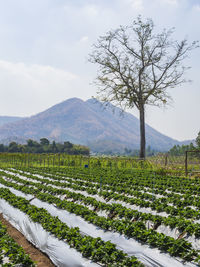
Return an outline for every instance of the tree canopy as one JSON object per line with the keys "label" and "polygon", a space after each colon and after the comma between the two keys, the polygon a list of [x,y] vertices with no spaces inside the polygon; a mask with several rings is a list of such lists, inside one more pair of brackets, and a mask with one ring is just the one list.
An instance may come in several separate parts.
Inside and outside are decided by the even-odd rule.
{"label": "tree canopy", "polygon": [[199,150],[200,150],[200,130],[197,136],[195,142],[196,140],[196,144]]}
{"label": "tree canopy", "polygon": [[40,143],[31,139],[27,139],[27,144],[22,145],[15,142],[11,142],[8,146],[1,144],[0,145],[0,152],[8,152],[13,153],[17,152],[26,153],[64,153],[74,155],[78,155],[80,154],[85,155],[89,155],[90,151],[91,150],[87,147],[82,145],[77,145],[73,144],[68,141],[63,144],[53,141],[51,145],[50,141],[46,138],[40,138]]}

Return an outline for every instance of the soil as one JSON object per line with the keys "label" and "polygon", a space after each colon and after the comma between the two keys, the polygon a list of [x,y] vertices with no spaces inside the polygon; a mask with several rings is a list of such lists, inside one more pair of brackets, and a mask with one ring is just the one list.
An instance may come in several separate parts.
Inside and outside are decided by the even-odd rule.
{"label": "soil", "polygon": [[6,226],[8,234],[21,246],[22,246],[24,250],[30,257],[34,262],[36,262],[37,267],[55,267],[55,266],[51,261],[47,255],[43,253],[30,243],[23,235],[6,220],[4,219],[2,214],[0,214],[0,220],[2,223],[2,224]]}

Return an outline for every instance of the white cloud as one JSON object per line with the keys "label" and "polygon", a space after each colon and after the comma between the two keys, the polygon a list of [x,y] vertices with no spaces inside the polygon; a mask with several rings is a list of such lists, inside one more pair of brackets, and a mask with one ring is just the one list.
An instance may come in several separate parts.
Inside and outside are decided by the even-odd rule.
{"label": "white cloud", "polygon": [[139,11],[142,10],[143,10],[143,0],[130,0],[128,1],[132,8]]}
{"label": "white cloud", "polygon": [[0,74],[1,72],[0,81],[1,94],[0,103],[0,115],[19,115],[21,116],[34,114],[36,111],[40,111],[56,103],[66,99],[74,94],[74,83],[78,82],[80,78],[76,75],[67,71],[49,66],[39,65],[34,64],[30,65],[27,65],[23,63],[16,63],[0,60]]}
{"label": "white cloud", "polygon": [[194,8],[193,9],[196,11],[200,12],[200,5],[196,5],[192,7]]}
{"label": "white cloud", "polygon": [[57,76],[65,78],[67,80],[71,80],[77,77],[76,76],[76,75],[66,71],[49,66],[37,65],[38,64],[27,65],[21,62],[17,63],[16,63],[0,60],[0,69],[9,72],[12,76],[12,74],[21,76],[25,76],[28,78],[40,81],[44,80],[45,82],[46,80],[46,79],[51,77],[53,79]]}
{"label": "white cloud", "polygon": [[160,2],[163,2],[170,5],[174,5],[177,6],[178,4],[178,0],[160,0]]}
{"label": "white cloud", "polygon": [[158,5],[162,5],[166,6],[166,5],[170,7],[178,7],[180,3],[180,0],[156,0],[156,1]]}
{"label": "white cloud", "polygon": [[49,66],[36,65],[36,64],[31,65],[27,65],[23,63],[14,63],[6,61],[0,60],[0,72],[4,75],[1,75],[1,80],[2,82],[3,78],[8,78],[10,75],[10,80],[21,81],[23,80],[23,83],[25,83],[30,86],[38,85],[40,89],[38,90],[45,90],[41,88],[45,88],[48,86],[55,86],[59,84],[61,80],[62,81],[68,82],[72,80],[77,78],[77,76],[76,75],[66,71]]}
{"label": "white cloud", "polygon": [[88,36],[84,36],[80,39],[80,43],[87,43],[89,39],[89,37]]}
{"label": "white cloud", "polygon": [[[111,29],[115,29],[121,25],[130,25],[131,21],[140,14],[145,18],[152,18],[158,31],[172,27],[176,27],[174,38],[180,40],[187,34],[192,41],[198,39],[199,33],[199,20],[200,0],[129,0],[93,1],[89,0],[81,1],[71,1],[65,0],[57,1],[21,0],[19,1],[0,1],[0,86],[1,90],[0,105],[0,115],[29,115],[34,114],[70,97],[79,97],[83,99],[87,99],[96,93],[96,88],[90,84],[96,75],[96,66],[86,63],[87,54],[91,53],[91,44],[96,42],[97,38]],[[188,65],[192,67],[190,77],[197,85],[193,84],[189,87],[190,96],[190,100],[188,104],[187,86],[181,92],[182,100],[177,96],[174,109],[169,108],[164,119],[160,117],[156,119],[158,112],[150,116],[152,125],[159,130],[166,129],[165,133],[177,138],[190,138],[196,130],[200,124],[200,116],[195,115],[200,112],[198,101],[200,97],[199,84],[199,65],[200,49],[192,53],[193,57]],[[184,117],[183,128],[176,126],[176,121]],[[185,127],[187,114],[192,118],[190,127]],[[11,8],[10,2],[13,2]]]}
{"label": "white cloud", "polygon": [[99,12],[98,7],[94,5],[87,5],[85,6],[84,6],[83,10],[86,15],[90,17],[92,17],[92,18],[97,16]]}

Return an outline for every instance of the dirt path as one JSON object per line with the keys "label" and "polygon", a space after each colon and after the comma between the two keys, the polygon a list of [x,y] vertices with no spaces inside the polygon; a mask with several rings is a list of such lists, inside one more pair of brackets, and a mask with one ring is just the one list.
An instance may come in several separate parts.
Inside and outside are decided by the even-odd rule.
{"label": "dirt path", "polygon": [[34,261],[35,261],[38,267],[53,267],[55,266],[50,260],[47,255],[43,254],[41,251],[36,248],[30,243],[26,239],[20,232],[11,225],[8,221],[4,219],[2,213],[0,215],[0,220],[2,223],[2,224],[6,226],[8,234],[21,246],[22,246],[26,253],[29,254],[30,258]]}

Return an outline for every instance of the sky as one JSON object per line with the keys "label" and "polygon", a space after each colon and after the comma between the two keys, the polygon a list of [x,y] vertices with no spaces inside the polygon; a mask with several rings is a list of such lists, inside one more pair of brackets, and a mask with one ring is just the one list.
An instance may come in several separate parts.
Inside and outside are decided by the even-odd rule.
{"label": "sky", "polygon": [[[96,89],[93,83],[97,73],[97,66],[88,62],[88,56],[92,50],[92,46],[97,40],[99,36],[103,36],[110,30],[115,29],[122,25],[130,25],[140,14],[143,19],[150,18],[154,21],[156,31],[162,31],[164,27],[168,29],[175,27],[173,38],[180,41],[185,38],[190,42],[200,39],[200,0],[55,0],[0,0],[0,101],[0,116],[31,116],[69,98],[76,97],[86,100],[96,95]],[[191,67],[185,77],[193,81],[168,91],[174,101],[166,108],[146,107],[146,123],[162,133],[178,140],[195,139],[200,129],[200,48],[191,51],[184,65]],[[138,109],[128,110],[138,118]]]}

